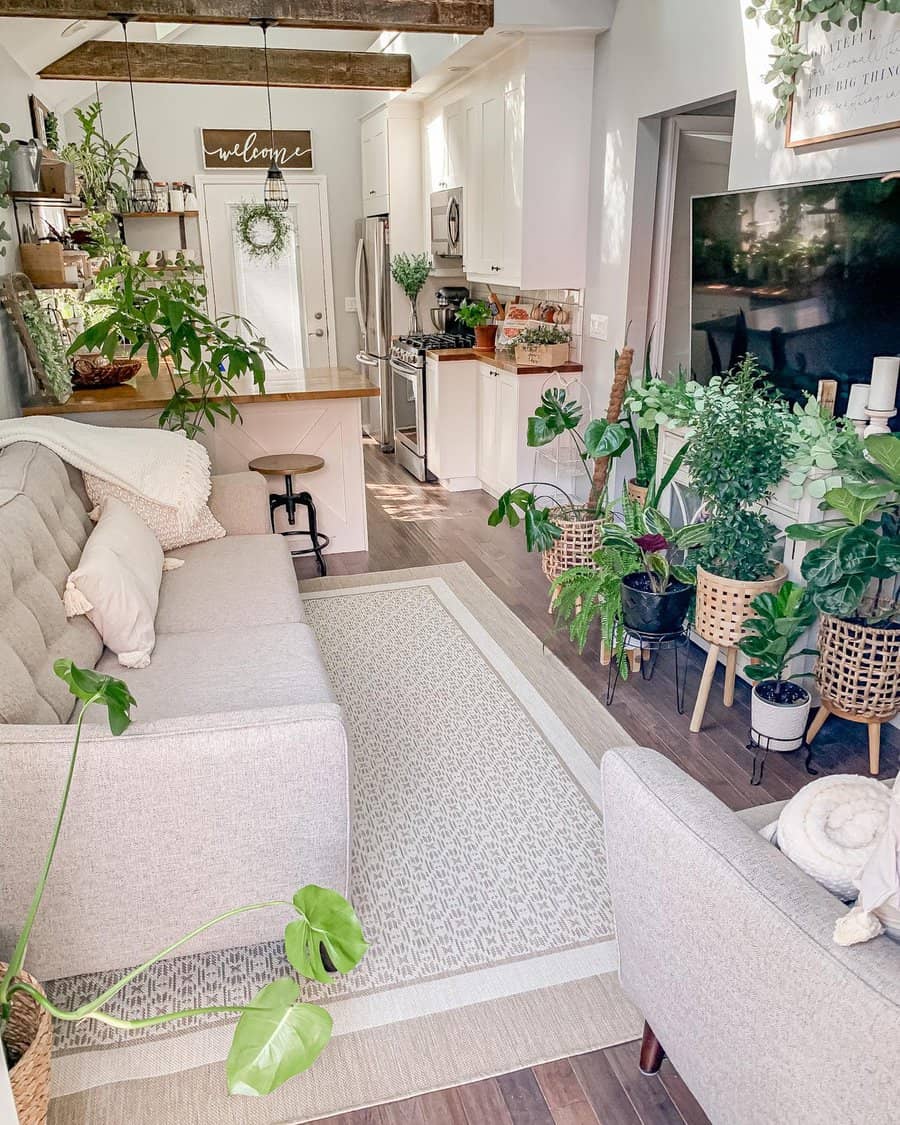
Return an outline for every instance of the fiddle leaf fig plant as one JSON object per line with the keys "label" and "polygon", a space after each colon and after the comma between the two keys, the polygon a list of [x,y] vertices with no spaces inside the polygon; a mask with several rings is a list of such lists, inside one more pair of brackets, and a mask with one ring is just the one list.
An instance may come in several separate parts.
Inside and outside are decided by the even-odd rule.
{"label": "fiddle leaf fig plant", "polygon": [[754,616],[745,621],[746,636],[737,644],[741,651],[756,662],[746,666],[746,675],[755,682],[772,681],[775,685],[773,702],[782,703],[787,682],[809,674],[786,675],[787,664],[794,656],[817,655],[816,650],[804,649],[796,653],[794,649],[801,636],[816,620],[817,610],[805,588],[787,580],[777,593],[765,592],[758,595],[750,602]]}
{"label": "fiddle leaf fig plant", "polygon": [[225,1066],[229,1093],[256,1096],[267,1095],[314,1063],[331,1038],[332,1020],[326,1009],[301,1000],[301,986],[294,977],[284,976],[264,986],[248,1003],[206,1006],[134,1019],[118,1017],[105,1010],[109,1002],[144,971],[203,932],[237,914],[264,909],[283,908],[293,917],[285,929],[285,953],[295,971],[308,979],[328,981],[331,972],[348,972],[357,966],[369,948],[352,906],[337,892],[311,884],[295,892],[292,901],[274,900],[234,908],[203,924],[129,972],[94,999],[73,1010],[61,1009],[21,976],[27,948],[50,874],[74,779],[85,714],[94,706],[105,707],[111,732],[118,737],[127,730],[136,701],[123,681],[75,665],[71,660],[57,660],[53,669],[80,703],[66,779],[49,847],[26,919],[7,968],[0,981],[0,1034],[10,1067],[18,1060],[4,1038],[15,994],[23,992],[58,1020],[73,1022],[92,1020],[120,1029],[140,1029],[203,1014],[240,1014]]}

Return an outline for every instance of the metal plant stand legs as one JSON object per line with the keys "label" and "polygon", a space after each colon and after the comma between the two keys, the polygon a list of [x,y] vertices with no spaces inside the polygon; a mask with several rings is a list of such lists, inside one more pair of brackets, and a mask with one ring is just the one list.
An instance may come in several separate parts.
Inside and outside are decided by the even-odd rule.
{"label": "metal plant stand legs", "polygon": [[[686,629],[670,634],[648,634],[625,628],[626,639],[637,643],[640,660],[633,663],[639,665],[642,679],[648,682],[652,680],[660,651],[674,650],[676,708],[679,715],[684,714],[685,693],[688,663],[687,649],[689,642],[689,635]],[[608,706],[612,705],[620,676],[619,660],[614,657],[609,661],[606,700]]]}

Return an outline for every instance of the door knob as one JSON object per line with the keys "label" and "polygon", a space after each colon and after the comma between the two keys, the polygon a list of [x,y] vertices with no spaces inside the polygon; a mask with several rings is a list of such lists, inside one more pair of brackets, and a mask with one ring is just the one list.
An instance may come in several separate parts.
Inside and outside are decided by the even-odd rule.
{"label": "door knob", "polygon": [[321,328],[307,334],[311,336],[322,337],[325,335],[324,330]]}
{"label": "door knob", "polygon": [[323,312],[319,311],[314,314],[314,318],[317,320],[321,320],[323,316]]}

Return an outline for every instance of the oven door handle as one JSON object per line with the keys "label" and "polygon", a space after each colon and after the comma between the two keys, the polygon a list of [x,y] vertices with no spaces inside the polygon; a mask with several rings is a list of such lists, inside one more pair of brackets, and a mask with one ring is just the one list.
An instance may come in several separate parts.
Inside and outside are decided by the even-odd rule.
{"label": "oven door handle", "polygon": [[402,377],[416,386],[420,373],[417,369],[408,369],[392,363],[391,368],[392,372]]}

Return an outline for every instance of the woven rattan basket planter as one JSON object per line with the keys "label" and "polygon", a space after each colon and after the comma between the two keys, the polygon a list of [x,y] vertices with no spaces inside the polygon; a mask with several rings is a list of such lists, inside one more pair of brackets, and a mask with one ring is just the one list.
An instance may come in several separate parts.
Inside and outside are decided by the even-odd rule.
{"label": "woven rattan basket planter", "polygon": [[815,669],[815,680],[822,696],[836,711],[863,719],[882,722],[892,720],[900,711],[900,628],[877,628],[822,614],[818,639],[819,656]]}
{"label": "woven rattan basket planter", "polygon": [[743,625],[752,612],[750,604],[757,595],[766,592],[776,592],[785,580],[788,571],[779,563],[772,577],[750,582],[724,578],[710,573],[698,565],[695,619],[695,631],[709,643],[725,647],[735,647],[743,635]]}
{"label": "woven rattan basket planter", "polygon": [[643,506],[646,504],[649,488],[648,486],[642,486],[638,484],[633,480],[629,480],[626,484],[626,491],[631,500]]}
{"label": "woven rattan basket planter", "polygon": [[[12,1092],[20,1125],[46,1125],[50,1095],[50,1076],[52,1033],[52,1020],[48,1012],[28,996],[18,992],[13,998],[11,1017],[4,1034],[7,1049],[19,1056],[9,1074]],[[21,972],[19,976],[33,986],[40,989],[39,983],[27,973]],[[5,972],[7,965],[0,962],[0,973]]]}
{"label": "woven rattan basket planter", "polygon": [[550,518],[563,532],[562,537],[555,542],[553,547],[542,553],[542,568],[546,577],[551,581],[573,566],[590,566],[593,562],[593,554],[599,549],[602,533],[602,524],[587,509],[576,507],[562,507],[550,510]]}

